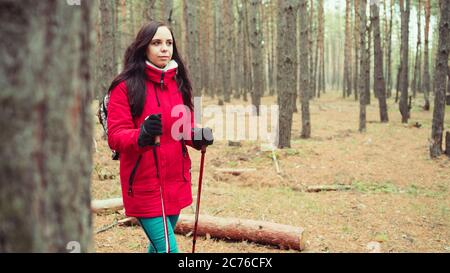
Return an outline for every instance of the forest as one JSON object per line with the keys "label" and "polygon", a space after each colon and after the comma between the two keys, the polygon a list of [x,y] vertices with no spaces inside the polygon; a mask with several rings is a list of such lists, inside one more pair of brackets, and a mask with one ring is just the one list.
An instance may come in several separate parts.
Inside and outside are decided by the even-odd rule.
{"label": "forest", "polygon": [[[214,133],[214,142],[204,155],[190,148],[193,204],[182,210],[175,232],[180,252],[189,253],[192,245],[193,214],[200,213],[197,252],[210,253],[391,252],[450,252],[450,121],[450,1],[444,0],[123,0],[47,0],[0,0],[1,35],[0,82],[5,88],[0,93],[1,162],[0,169],[0,252],[147,252],[148,239],[136,220],[125,215],[122,196],[119,160],[112,160],[107,135],[98,118],[98,112],[112,82],[125,68],[124,56],[141,28],[151,21],[159,21],[169,27],[191,81],[197,123],[211,127]],[[200,212],[195,205],[202,196]]]}

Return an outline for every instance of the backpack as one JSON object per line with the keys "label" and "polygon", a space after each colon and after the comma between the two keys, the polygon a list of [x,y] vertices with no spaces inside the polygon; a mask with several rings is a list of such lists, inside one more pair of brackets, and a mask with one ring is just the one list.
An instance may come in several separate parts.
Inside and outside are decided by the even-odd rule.
{"label": "backpack", "polygon": [[[97,112],[97,116],[101,125],[102,125],[104,131],[104,135],[107,136],[108,132],[107,121],[107,109],[110,97],[110,93],[108,92],[107,92],[100,103],[99,108]],[[112,160],[118,160],[119,158],[119,152],[116,151],[111,149],[112,155]]]}

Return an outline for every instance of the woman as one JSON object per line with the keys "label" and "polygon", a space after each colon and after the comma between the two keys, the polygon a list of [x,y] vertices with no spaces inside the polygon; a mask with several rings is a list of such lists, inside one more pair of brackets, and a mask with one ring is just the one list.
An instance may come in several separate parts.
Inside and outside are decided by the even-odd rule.
{"label": "woman", "polygon": [[[198,150],[213,143],[212,133],[209,128],[193,128],[193,111],[191,83],[184,64],[178,52],[173,34],[169,27],[161,23],[152,21],[141,28],[134,41],[126,51],[124,59],[124,69],[114,80],[109,89],[110,95],[107,120],[108,130],[108,143],[110,148],[120,153],[120,176],[125,213],[138,219],[150,242],[148,252],[178,252],[174,231],[180,210],[192,203],[191,180],[191,161],[186,146],[189,145]],[[187,110],[174,117],[171,110],[182,105]],[[183,125],[178,129],[173,127],[181,119]]]}

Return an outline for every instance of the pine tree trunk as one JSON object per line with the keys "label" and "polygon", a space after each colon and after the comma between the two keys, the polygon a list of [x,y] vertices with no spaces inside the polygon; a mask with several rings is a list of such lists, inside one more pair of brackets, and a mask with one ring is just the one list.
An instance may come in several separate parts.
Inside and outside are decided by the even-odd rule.
{"label": "pine tree trunk", "polygon": [[[173,0],[165,0],[163,1],[162,16],[162,21],[170,26],[172,23],[174,19],[173,18],[173,10],[174,6],[173,5]],[[130,3],[132,2],[131,0]]]}
{"label": "pine tree trunk", "polygon": [[153,20],[155,16],[154,15],[154,9],[156,0],[146,0],[146,4],[143,10],[144,18],[148,21]]}
{"label": "pine tree trunk", "polygon": [[389,99],[392,95],[392,66],[391,62],[392,50],[392,30],[393,20],[394,4],[394,0],[390,0],[390,11],[389,26],[389,30],[387,36],[388,36],[387,57],[387,65],[386,63],[387,69],[386,74],[387,82],[386,80],[387,92],[387,96]]}
{"label": "pine tree trunk", "polygon": [[350,96],[352,87],[351,78],[351,44],[350,21],[350,16],[351,16],[350,12],[351,8],[350,4],[350,0],[346,0],[346,4],[345,27],[345,49],[344,56],[345,54],[344,69],[343,92],[343,97]]}
{"label": "pine tree trunk", "polygon": [[99,51],[99,61],[96,68],[97,73],[96,73],[97,93],[93,95],[98,99],[99,99],[106,93],[112,81],[116,75],[116,57],[115,49],[118,50],[115,45],[114,18],[114,6],[112,1],[105,0],[101,0],[99,8],[100,8],[101,20],[100,25],[101,29],[99,46],[101,47]]}
{"label": "pine tree trunk", "polygon": [[224,45],[222,55],[223,53],[223,62],[221,65],[223,68],[223,77],[222,75],[223,82],[222,87],[223,85],[223,94],[224,102],[230,102],[232,90],[231,89],[232,85],[231,78],[232,51],[233,41],[232,32],[233,28],[232,15],[232,5],[231,7],[232,2],[228,1],[223,1],[222,11],[223,21],[223,41]]}
{"label": "pine tree trunk", "polygon": [[371,43],[371,39],[372,27],[370,23],[370,19],[365,21],[369,21],[369,25],[366,27],[367,37],[366,57],[365,61],[365,65],[364,69],[366,74],[365,77],[366,81],[365,86],[365,101],[366,105],[370,105],[371,99],[370,89],[371,85],[370,74],[371,54],[370,53]]}
{"label": "pine tree trunk", "polygon": [[[415,65],[414,68],[413,80],[412,85],[413,97],[416,98],[416,93],[419,85],[418,85],[420,74],[420,65],[421,67],[420,60],[420,54],[421,34],[421,20],[417,20],[417,29],[418,33],[416,47]],[[417,18],[422,18],[420,17],[421,11],[421,0],[418,0],[417,14]]]}
{"label": "pine tree trunk", "polygon": [[423,109],[427,111],[430,109],[429,97],[430,89],[431,91],[430,84],[429,61],[429,39],[430,17],[430,0],[425,0],[425,19],[424,42],[424,53],[423,66],[424,64],[423,71],[423,77],[422,82],[423,86],[422,89],[424,93],[424,97],[425,103],[423,107]]}
{"label": "pine tree trunk", "polygon": [[253,88],[252,72],[251,59],[251,51],[249,30],[250,31],[248,11],[248,5],[247,1],[243,1],[244,29],[244,65],[244,69],[245,83],[243,97],[244,101],[248,101],[247,94],[247,93],[251,91]]}
{"label": "pine tree trunk", "polygon": [[244,26],[243,21],[243,10],[242,5],[239,5],[237,0],[235,2],[237,13],[237,31],[236,35],[237,39],[235,39],[234,44],[236,55],[236,59],[234,63],[235,64],[234,71],[234,75],[236,82],[236,89],[232,98],[239,99],[242,92],[242,88],[244,80],[243,62],[245,49],[244,46],[245,44],[243,26]]}
{"label": "pine tree trunk", "polygon": [[431,136],[430,155],[433,158],[442,154],[442,142],[444,126],[445,106],[446,81],[448,70],[448,62],[450,47],[449,49],[450,39],[450,2],[446,0],[439,0],[440,12],[439,33],[438,50],[435,68],[434,88],[435,95],[432,130]]}
{"label": "pine tree trunk", "polygon": [[366,6],[367,0],[360,0],[359,3],[359,12],[360,22],[359,29],[360,33],[359,36],[360,42],[359,46],[360,54],[360,64],[359,81],[359,85],[360,97],[359,99],[360,103],[359,126],[359,131],[363,133],[366,129],[366,100],[365,95],[366,73],[364,69],[365,64],[366,60],[365,30],[366,26]]}
{"label": "pine tree trunk", "polygon": [[314,32],[315,34],[314,27],[314,0],[310,0],[310,7],[309,21],[310,25],[309,38],[309,51],[310,61],[309,65],[310,71],[310,77],[309,81],[310,85],[310,97],[312,100],[315,96],[315,85],[314,66],[315,68],[314,56],[313,52],[314,46]]}
{"label": "pine tree trunk", "polygon": [[264,60],[262,40],[262,34],[260,14],[260,8],[261,2],[258,0],[251,0],[249,8],[249,25],[250,29],[249,34],[251,49],[251,60],[253,75],[253,89],[251,90],[252,98],[252,103],[256,108],[256,114],[260,115],[259,114],[259,108],[261,101],[261,97],[263,94],[264,83],[263,85],[264,78],[264,74],[263,65]]}
{"label": "pine tree trunk", "polygon": [[3,90],[0,94],[0,125],[3,131],[0,135],[0,141],[3,143],[0,164],[0,252],[83,252],[92,251],[92,229],[90,206],[90,192],[92,131],[91,94],[92,46],[91,36],[93,1],[83,1],[80,6],[73,6],[63,1],[4,1],[0,2],[1,22],[0,36],[9,38],[1,40],[0,66]]}
{"label": "pine tree trunk", "polygon": [[399,106],[400,112],[402,116],[402,123],[407,123],[410,116],[408,105],[408,84],[409,86],[408,77],[408,64],[409,54],[408,56],[409,48],[409,44],[408,40],[409,32],[409,24],[410,4],[410,0],[400,0],[401,22],[401,60],[400,82],[400,95]]}
{"label": "pine tree trunk", "polygon": [[186,35],[185,39],[187,46],[187,63],[188,69],[190,73],[192,85],[193,93],[194,96],[201,96],[201,74],[199,64],[200,64],[199,49],[199,29],[198,22],[199,16],[196,14],[198,13],[197,6],[190,2],[183,0],[185,15]]}
{"label": "pine tree trunk", "polygon": [[293,104],[292,102],[295,98],[295,88],[297,75],[296,72],[297,63],[296,30],[296,18],[298,6],[298,0],[278,0],[278,22],[277,41],[278,67],[277,71],[278,101],[279,108],[283,110],[279,114],[279,136],[278,147],[281,148],[290,147],[291,131],[292,126]]}
{"label": "pine tree trunk", "polygon": [[324,91],[324,86],[325,68],[324,55],[325,51],[324,46],[324,11],[323,0],[319,0],[318,5],[318,23],[317,40],[318,54],[319,52],[318,69],[319,69],[318,73],[318,80],[317,97],[319,97],[320,99],[321,91]]}
{"label": "pine tree trunk", "polygon": [[359,94],[360,90],[359,89],[359,80],[360,70],[359,66],[360,58],[359,53],[360,55],[360,47],[359,49],[360,41],[360,11],[359,4],[360,6],[360,1],[354,1],[355,20],[354,33],[354,42],[355,46],[354,48],[355,60],[354,81],[354,95],[355,101],[357,101]]}
{"label": "pine tree trunk", "polygon": [[373,28],[374,44],[374,84],[375,94],[377,94],[378,102],[379,100],[380,120],[382,122],[388,122],[388,114],[387,109],[385,83],[383,73],[383,51],[381,47],[380,23],[379,16],[379,8],[377,4],[372,4],[370,8],[371,10],[371,23]]}
{"label": "pine tree trunk", "polygon": [[[302,46],[300,48],[300,74],[301,82],[300,80],[301,100],[302,119],[302,123],[301,138],[309,138],[311,134],[311,126],[309,106],[309,99],[310,95],[309,84],[309,72],[308,61],[309,57],[308,54],[309,48]],[[308,41],[308,33],[307,10],[307,0],[300,0],[300,37],[300,41]]]}

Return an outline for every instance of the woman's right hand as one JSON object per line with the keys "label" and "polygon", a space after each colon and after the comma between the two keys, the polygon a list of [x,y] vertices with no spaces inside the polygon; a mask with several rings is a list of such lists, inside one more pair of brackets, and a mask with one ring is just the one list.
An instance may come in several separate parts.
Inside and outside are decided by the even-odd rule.
{"label": "woman's right hand", "polygon": [[140,129],[140,133],[138,139],[138,144],[141,148],[142,147],[150,145],[155,145],[155,141],[156,137],[162,135],[162,129],[161,114],[152,114],[154,115],[147,116],[143,123],[142,124]]}

